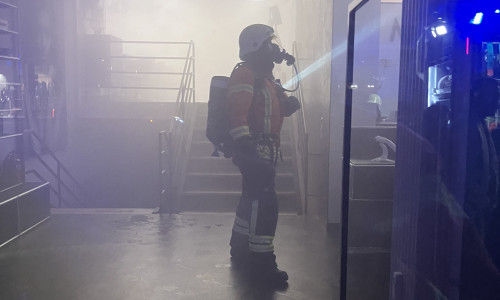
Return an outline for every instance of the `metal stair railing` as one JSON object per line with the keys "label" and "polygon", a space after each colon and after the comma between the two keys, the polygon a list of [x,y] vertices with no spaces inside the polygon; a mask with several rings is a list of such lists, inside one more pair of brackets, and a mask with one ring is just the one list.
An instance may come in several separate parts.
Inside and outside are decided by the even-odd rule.
{"label": "metal stair railing", "polygon": [[[309,137],[306,124],[305,109],[306,111],[301,81],[299,87],[293,94],[299,100],[301,107],[297,115],[295,113],[294,124],[297,140],[295,141],[296,149],[297,164],[299,183],[301,197],[303,197],[303,210],[306,215],[308,211],[308,155],[309,157],[308,141]],[[296,80],[300,81],[300,76],[301,70],[300,65],[300,61],[297,49],[297,43],[294,41],[292,49],[292,55],[296,58],[297,76]]]}
{"label": "metal stair railing", "polygon": [[168,202],[171,198],[167,195],[171,190],[170,182],[172,174],[170,163],[171,160],[169,159],[172,155],[170,152],[172,148],[171,145],[171,134],[166,131],[160,131],[159,134],[159,184],[160,191],[159,198],[159,206],[155,212],[156,213],[172,212],[171,208],[172,204]]}
{"label": "metal stair railing", "polygon": [[187,122],[178,117],[173,117],[169,131],[161,131],[159,134],[159,161],[160,193],[158,213],[175,213],[179,211],[179,205],[178,200],[182,191],[182,187],[185,179],[185,172],[190,144],[192,139],[193,129],[195,121],[193,116],[196,112],[193,105],[186,105],[186,110]]}
{"label": "metal stair railing", "polygon": [[[55,187],[51,185],[51,190],[58,198],[57,207],[60,208],[64,204],[68,207],[73,207],[72,204],[76,204],[82,207],[87,207],[86,201],[83,199],[89,199],[84,189],[83,188],[64,165],[35,132],[31,131],[27,131],[33,139],[30,140],[33,141],[33,154],[37,159],[53,177],[56,181],[56,185]],[[55,169],[43,158],[42,154],[37,152],[35,142],[37,142],[41,152],[48,155],[56,164]],[[51,181],[44,178],[37,170],[27,170],[24,174],[32,174],[40,180],[47,182]],[[68,196],[72,198],[73,202],[70,202]],[[71,184],[74,188],[70,188]],[[66,193],[62,194],[64,190]]]}
{"label": "metal stair railing", "polygon": [[195,103],[195,54],[194,43],[191,41],[189,44],[188,52],[187,53],[182,76],[181,79],[178,96],[176,101],[177,105],[176,116],[184,119],[186,111],[186,106],[190,103]]}
{"label": "metal stair railing", "polygon": [[[177,90],[176,102],[178,106],[186,100],[194,100],[195,96],[195,50],[193,41],[185,42],[169,42],[147,41],[126,41],[116,40],[109,43],[123,45],[127,44],[132,45],[154,45],[158,46],[167,45],[184,45],[188,46],[187,54],[184,56],[142,56],[135,55],[131,56],[125,55],[113,55],[109,57],[111,60],[130,61],[136,60],[143,61],[175,61],[184,60],[184,64],[182,72],[152,71],[126,70],[110,70],[110,74],[134,75],[136,76],[149,75],[170,75],[181,76],[179,87],[154,86],[122,85],[116,85],[101,87],[110,90],[114,89],[147,90],[151,91],[156,90],[173,91]],[[183,108],[182,104],[177,110],[181,117],[184,113]],[[169,99],[163,99],[170,103]]]}
{"label": "metal stair railing", "polygon": [[194,43],[190,42],[182,76],[177,100],[176,111],[176,115],[171,118],[170,127],[168,131],[161,131],[159,134],[159,179],[160,184],[159,207],[156,213],[173,213],[178,211],[178,200],[185,177],[185,171],[195,120],[195,80]]}
{"label": "metal stair railing", "polygon": [[183,119],[173,117],[169,131],[161,131],[159,134],[159,149],[160,193],[160,198],[159,213],[174,213],[176,209],[175,195],[177,194],[177,187],[179,183],[179,179],[177,175],[179,171],[180,164],[178,159],[180,150],[183,149],[178,145],[182,145],[182,133],[185,128]]}

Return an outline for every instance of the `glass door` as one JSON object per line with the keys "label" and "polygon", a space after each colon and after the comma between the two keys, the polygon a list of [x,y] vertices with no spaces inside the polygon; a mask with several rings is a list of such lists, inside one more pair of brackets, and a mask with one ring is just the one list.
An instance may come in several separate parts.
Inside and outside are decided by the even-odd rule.
{"label": "glass door", "polygon": [[390,257],[392,226],[392,215],[396,142],[401,34],[401,1],[364,0],[350,10],[348,52],[344,147],[343,176],[341,281],[341,299],[389,299]]}

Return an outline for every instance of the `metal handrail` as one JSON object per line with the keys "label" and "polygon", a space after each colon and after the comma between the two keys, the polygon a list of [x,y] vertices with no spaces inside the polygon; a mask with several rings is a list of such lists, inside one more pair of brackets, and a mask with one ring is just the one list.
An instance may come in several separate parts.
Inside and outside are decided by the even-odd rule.
{"label": "metal handrail", "polygon": [[172,205],[167,202],[172,198],[167,195],[171,190],[170,182],[171,178],[171,169],[170,165],[171,159],[169,159],[171,155],[169,150],[171,149],[170,142],[170,134],[165,131],[161,131],[159,134],[159,161],[160,191],[159,212],[171,212]]}
{"label": "metal handrail", "polygon": [[[194,61],[194,44],[191,40],[185,60],[179,91],[177,98],[177,116],[184,118],[185,116],[185,109],[186,103],[195,102],[194,97],[194,90],[195,86],[194,77],[194,68],[195,70]],[[187,97],[185,91],[189,91]],[[194,84],[191,89],[191,83]]]}
{"label": "metal handrail", "polygon": [[[85,201],[84,201],[68,186],[71,184],[76,187],[79,193],[87,199],[90,197],[86,197],[86,193],[82,186],[78,182],[71,174],[69,171],[50,149],[34,131],[28,131],[40,145],[42,152],[48,154],[56,163],[56,170],[53,169],[43,158],[40,154],[35,151],[35,147],[33,147],[33,151],[37,159],[56,180],[57,189],[50,187],[58,197],[58,207],[61,207],[63,202],[70,206],[71,206],[68,200],[63,197],[63,189],[65,189],[74,200],[82,207],[86,207]],[[32,173],[40,179],[47,181],[38,172],[31,170],[25,173],[27,174]],[[68,183],[63,179],[64,175],[69,181]]]}
{"label": "metal handrail", "polygon": [[[191,118],[191,105],[186,106],[191,124],[186,124],[183,119],[173,116],[169,131],[161,131],[159,134],[159,167],[160,189],[160,194],[159,213],[175,213],[178,209],[176,200],[179,195],[180,189],[183,183],[183,177],[185,165],[185,158],[188,152],[187,148],[193,128],[194,118]],[[187,104],[193,104],[191,102]]]}
{"label": "metal handrail", "polygon": [[176,75],[181,76],[179,87],[153,87],[115,86],[117,85],[103,87],[103,88],[114,89],[126,89],[149,90],[178,90],[176,101],[177,105],[181,107],[176,110],[181,113],[180,116],[182,117],[184,113],[184,103],[190,101],[194,102],[195,92],[195,77],[194,79],[195,65],[194,41],[184,42],[170,42],[148,41],[116,41],[109,41],[114,44],[140,44],[163,45],[188,45],[188,50],[186,56],[139,56],[113,55],[108,57],[111,59],[131,59],[154,60],[184,60],[183,72],[159,72],[137,71],[124,71],[108,70],[110,74],[146,75]]}
{"label": "metal handrail", "polygon": [[[303,93],[302,84],[300,84],[298,89],[294,92],[294,96],[298,98],[302,108],[300,111],[300,116],[301,122],[303,129],[304,132],[307,133],[307,128],[305,118],[305,110],[303,97]],[[293,56],[297,58],[295,63],[297,67],[297,71],[299,75],[301,72],[300,62],[298,58],[297,48],[296,41],[295,43],[294,41],[292,51],[293,49]]]}
{"label": "metal handrail", "polygon": [[[299,180],[301,180],[301,186],[303,186],[304,204],[304,213],[308,213],[308,155],[309,157],[308,141],[309,137],[307,129],[305,113],[306,108],[304,104],[304,99],[302,87],[300,83],[298,88],[293,94],[299,101],[302,107],[296,117],[297,125],[297,139],[296,143],[297,149],[297,154],[303,169],[302,176],[302,179],[299,173]],[[294,42],[292,48],[292,54],[296,59],[295,63],[297,68],[297,80],[300,80],[299,75],[301,71],[300,65],[300,61],[297,49],[297,44],[298,43]]]}
{"label": "metal handrail", "polygon": [[159,134],[159,156],[160,198],[159,213],[171,213],[176,212],[177,208],[176,200],[179,194],[180,188],[182,184],[185,165],[184,159],[187,154],[188,143],[192,133],[192,129],[194,122],[194,117],[192,117],[192,109],[195,102],[195,77],[194,44],[191,40],[186,56],[176,103],[176,113],[171,119],[170,127],[168,131],[161,131]]}

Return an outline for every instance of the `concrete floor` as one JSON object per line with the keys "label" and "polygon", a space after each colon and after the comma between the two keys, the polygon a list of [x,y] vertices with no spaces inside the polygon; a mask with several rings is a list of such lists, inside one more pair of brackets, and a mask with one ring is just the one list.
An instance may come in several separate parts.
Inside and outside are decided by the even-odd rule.
{"label": "concrete floor", "polygon": [[324,223],[314,217],[291,215],[280,215],[275,245],[279,267],[289,273],[289,286],[282,290],[271,290],[253,286],[242,276],[241,272],[231,267],[228,242],[233,220],[233,214],[203,214],[155,215],[146,210],[55,210],[51,219],[0,249],[0,300],[60,299],[70,300],[157,299],[259,299],[336,299],[338,292],[338,268],[339,252],[337,239],[327,235]]}

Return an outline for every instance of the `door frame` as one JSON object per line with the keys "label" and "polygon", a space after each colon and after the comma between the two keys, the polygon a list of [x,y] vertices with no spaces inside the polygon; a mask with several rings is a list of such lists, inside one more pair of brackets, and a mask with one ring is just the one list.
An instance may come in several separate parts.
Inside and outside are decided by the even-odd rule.
{"label": "door frame", "polygon": [[350,174],[351,133],[352,115],[352,88],[354,72],[353,73],[354,57],[355,13],[367,3],[373,0],[355,0],[348,5],[348,27],[347,50],[346,82],[345,93],[344,131],[343,142],[342,180],[341,215],[341,235],[340,268],[340,300],[345,300],[347,296],[347,273],[348,239],[349,196]]}

